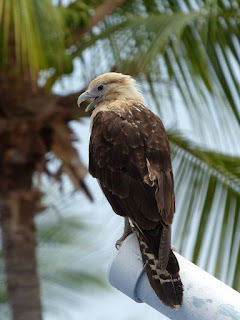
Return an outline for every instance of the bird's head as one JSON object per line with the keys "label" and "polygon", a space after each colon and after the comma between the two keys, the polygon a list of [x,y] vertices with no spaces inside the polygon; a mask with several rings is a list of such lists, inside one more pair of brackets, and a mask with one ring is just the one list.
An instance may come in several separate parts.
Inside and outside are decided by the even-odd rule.
{"label": "bird's head", "polygon": [[137,89],[135,80],[129,75],[124,75],[120,73],[110,72],[111,73],[106,73],[99,76],[92,81],[89,85],[86,91],[79,96],[77,102],[79,108],[82,102],[88,99],[94,99],[88,106],[85,111],[89,111],[90,109],[95,108],[103,102],[115,100],[120,99],[132,100],[137,101],[144,104],[144,99],[141,94]]}

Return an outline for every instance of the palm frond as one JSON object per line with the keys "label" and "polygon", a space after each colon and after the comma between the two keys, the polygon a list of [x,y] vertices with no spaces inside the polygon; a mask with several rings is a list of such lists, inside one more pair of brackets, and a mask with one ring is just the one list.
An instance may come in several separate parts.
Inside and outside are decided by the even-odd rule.
{"label": "palm frond", "polygon": [[[194,10],[187,1],[175,5],[171,2],[166,2],[157,12],[155,7],[151,11],[147,5],[144,10],[139,8],[139,1],[129,8],[127,17],[120,12],[106,20],[105,24],[82,45],[76,53],[80,53],[87,47],[93,48],[87,52],[94,55],[90,60],[99,61],[105,60],[109,70],[115,65],[119,71],[139,76],[143,81],[148,81],[152,96],[159,96],[159,92],[164,92],[165,96],[161,106],[166,101],[173,101],[178,96],[193,125],[198,142],[209,144],[214,148],[217,141],[220,152],[228,149],[238,145],[235,132],[240,133],[239,127],[240,113],[239,104],[240,98],[239,91],[240,57],[238,53],[240,45],[239,20],[240,12],[239,7],[234,9],[219,3],[214,5],[200,4]],[[111,50],[113,55],[106,61],[103,54]],[[175,104],[175,110],[170,114],[170,118],[175,118],[177,105]],[[96,64],[97,69],[101,72],[101,65]]]}
{"label": "palm frond", "polygon": [[29,1],[25,0],[21,1],[12,1],[2,0],[0,6],[0,28],[1,32],[0,51],[0,65],[5,68],[10,67],[14,60],[16,60],[16,67],[23,71],[29,70],[32,77],[36,79],[40,70],[50,68],[62,69],[69,59],[65,52],[64,35],[68,32],[61,15],[60,10],[53,6],[50,0],[36,1],[37,0]]}
{"label": "palm frond", "polygon": [[178,244],[180,252],[199,265],[238,290],[240,290],[240,286],[238,280],[240,275],[234,271],[240,268],[240,262],[238,258],[240,249],[240,239],[237,235],[236,228],[240,221],[239,217],[240,215],[239,207],[240,203],[240,157],[234,157],[220,153],[203,150],[199,148],[185,139],[180,135],[170,131],[168,135],[171,144],[173,155],[173,165],[175,170],[176,204],[177,210],[173,229],[174,241]]}

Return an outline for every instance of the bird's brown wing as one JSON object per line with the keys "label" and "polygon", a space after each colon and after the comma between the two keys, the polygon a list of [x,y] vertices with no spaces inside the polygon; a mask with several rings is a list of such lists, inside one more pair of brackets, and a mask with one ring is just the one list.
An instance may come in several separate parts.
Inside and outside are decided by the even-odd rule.
{"label": "bird's brown wing", "polygon": [[139,105],[133,105],[120,115],[112,111],[103,112],[99,112],[94,119],[93,123],[89,154],[89,170],[92,175],[98,179],[105,195],[116,213],[124,216],[128,216],[146,239],[156,256],[159,256],[160,262],[163,266],[167,265],[170,246],[170,227],[175,209],[174,204],[174,197],[173,178],[168,140],[162,123],[160,119],[146,107]]}
{"label": "bird's brown wing", "polygon": [[174,203],[174,196],[173,179],[169,145],[164,128],[160,119],[148,109],[141,105],[133,105],[132,107],[117,113],[112,111],[100,112],[94,118],[90,142],[89,157],[89,170],[92,175],[97,178],[105,195],[115,212],[120,215],[129,217],[134,225],[140,246],[141,252],[151,286],[162,301],[172,308],[177,309],[181,306],[183,288],[179,273],[179,267],[176,257],[170,248],[171,240],[171,224],[175,208]]}

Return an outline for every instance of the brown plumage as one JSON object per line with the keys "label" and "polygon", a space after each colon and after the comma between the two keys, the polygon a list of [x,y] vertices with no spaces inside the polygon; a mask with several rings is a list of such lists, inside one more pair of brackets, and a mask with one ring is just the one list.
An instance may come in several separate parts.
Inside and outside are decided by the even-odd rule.
{"label": "brown plumage", "polygon": [[78,104],[87,98],[95,98],[89,106],[95,108],[92,114],[92,130],[89,148],[89,171],[93,177],[97,178],[107,199],[116,213],[131,220],[138,238],[142,257],[151,286],[163,303],[172,308],[178,309],[182,302],[183,287],[179,275],[179,268],[177,260],[171,249],[171,224],[175,210],[174,187],[169,145],[166,133],[161,120],[145,106],[144,99],[135,86],[135,81],[129,76],[116,73],[108,73],[98,77],[91,82],[87,91],[79,97]]}

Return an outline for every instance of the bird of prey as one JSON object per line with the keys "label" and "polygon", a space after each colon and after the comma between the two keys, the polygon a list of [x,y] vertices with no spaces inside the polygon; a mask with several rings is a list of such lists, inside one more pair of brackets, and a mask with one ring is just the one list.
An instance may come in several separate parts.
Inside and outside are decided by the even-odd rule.
{"label": "bird of prey", "polygon": [[178,262],[171,248],[171,226],[175,209],[174,186],[169,143],[164,127],[160,118],[148,109],[142,95],[138,89],[135,81],[132,77],[119,73],[111,72],[100,75],[91,82],[86,91],[78,97],[78,107],[85,99],[93,99],[86,111],[94,109],[91,116],[91,134],[89,148],[89,173],[97,179],[103,192],[116,214],[125,217],[125,228],[123,237],[117,242],[118,246],[130,232],[135,232],[137,236],[143,261],[150,284],[157,295],[164,304],[176,310],[182,305],[183,287],[179,274],[179,267]]}

